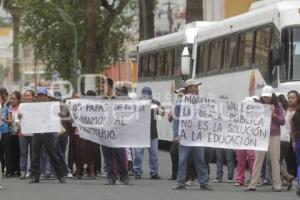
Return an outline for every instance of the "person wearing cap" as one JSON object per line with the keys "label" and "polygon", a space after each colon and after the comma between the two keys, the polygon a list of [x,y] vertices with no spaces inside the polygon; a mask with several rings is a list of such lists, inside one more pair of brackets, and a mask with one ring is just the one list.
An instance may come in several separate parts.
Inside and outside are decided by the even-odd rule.
{"label": "person wearing cap", "polygon": [[[159,169],[158,158],[158,135],[157,128],[156,115],[159,115],[164,116],[164,109],[161,105],[161,103],[155,100],[153,100],[152,95],[152,89],[149,87],[144,87],[141,92],[141,99],[149,99],[152,101],[151,112],[150,133],[151,142],[150,143],[150,148],[148,148],[149,154],[149,160],[150,178],[153,179],[161,179],[161,178],[158,173]],[[136,148],[135,150],[134,169],[135,175],[135,179],[141,179],[142,173],[143,175],[142,164],[144,152],[144,148]]]}
{"label": "person wearing cap", "polygon": [[[285,123],[284,109],[273,92],[273,88],[270,86],[264,86],[262,90],[262,95],[259,101],[264,104],[270,104],[272,107],[271,126],[270,130],[269,149],[267,154],[267,158],[271,160],[272,171],[273,191],[276,192],[280,192],[282,183],[281,184],[280,169],[280,142],[281,128]],[[246,191],[255,191],[260,175],[262,167],[266,152],[262,151],[256,151],[252,177],[249,185]]]}
{"label": "person wearing cap", "polygon": [[[190,152],[192,152],[192,154],[197,174],[200,185],[200,190],[213,190],[208,185],[209,176],[208,175],[208,168],[205,162],[205,147],[196,146],[190,147],[192,146],[186,146],[180,145],[179,136],[179,128],[180,106],[182,97],[179,97],[176,102],[174,110],[173,133],[173,137],[174,142],[179,144],[179,164],[177,176],[177,185],[172,189],[177,190],[182,190],[186,189],[186,177],[187,163]],[[194,79],[189,79],[184,83],[185,89],[185,94],[194,95],[198,95],[198,87],[202,83],[196,83]]]}
{"label": "person wearing cap", "polygon": [[[50,158],[51,162],[52,163],[57,177],[60,183],[65,183],[64,165],[59,158],[58,154],[59,154],[57,147],[56,133],[45,133],[41,134],[39,133],[35,133],[34,135],[33,133],[32,144],[32,160],[31,169],[32,179],[29,183],[39,183],[40,173],[40,161],[43,144]],[[37,92],[37,102],[48,102],[49,100],[48,92],[47,88],[39,88]]]}

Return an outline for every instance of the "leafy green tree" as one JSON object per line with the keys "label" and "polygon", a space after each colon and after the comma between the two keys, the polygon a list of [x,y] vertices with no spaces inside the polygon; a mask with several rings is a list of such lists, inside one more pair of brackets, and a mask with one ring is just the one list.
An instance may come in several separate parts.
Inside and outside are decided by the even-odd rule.
{"label": "leafy green tree", "polygon": [[[86,18],[91,11],[88,4],[90,0],[83,1],[81,0],[50,0],[46,1],[34,0],[15,0],[19,6],[23,9],[21,21],[21,29],[19,37],[19,41],[24,45],[32,45],[34,49],[34,54],[37,59],[44,62],[49,73],[56,71],[60,74],[63,79],[70,80],[76,76],[76,70],[77,72],[82,64],[81,71],[91,73],[99,72],[102,67],[123,56],[124,50],[124,40],[129,38],[129,31],[135,14],[129,14],[136,10],[136,1],[123,0],[117,1],[102,0],[95,2],[96,16],[96,20]],[[87,52],[87,45],[93,45]],[[96,55],[94,56],[87,56],[88,52]],[[95,59],[92,61],[87,61],[87,59]]]}

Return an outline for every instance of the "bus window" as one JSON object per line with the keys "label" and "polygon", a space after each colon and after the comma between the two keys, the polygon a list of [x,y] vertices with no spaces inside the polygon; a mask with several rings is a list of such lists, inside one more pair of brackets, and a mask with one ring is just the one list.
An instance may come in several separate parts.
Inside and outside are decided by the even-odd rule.
{"label": "bus window", "polygon": [[197,53],[196,68],[196,72],[195,72],[197,76],[201,74],[202,72],[203,74],[203,67],[202,69],[200,63],[201,59],[201,55],[202,51],[201,51],[203,47],[199,45],[197,47]]}
{"label": "bus window", "polygon": [[299,69],[300,61],[300,28],[298,27],[291,27],[286,29],[285,29],[282,34],[282,38],[284,46],[284,66],[282,66],[281,75],[281,79],[282,81],[293,80],[300,80],[300,67]]}
{"label": "bus window", "polygon": [[183,49],[183,47],[179,47],[175,49],[175,57],[174,68],[173,75],[176,76],[180,76],[181,74],[181,56]]}
{"label": "bus window", "polygon": [[165,69],[166,67],[165,71],[165,75],[169,77],[170,76],[172,75],[172,69],[174,65],[174,51],[175,50],[171,49],[167,51],[166,54],[166,62],[165,67],[166,65]]}
{"label": "bus window", "polygon": [[217,40],[219,41],[215,41],[211,42],[210,53],[210,62],[208,71],[218,71],[220,70],[222,54],[222,40]]}
{"label": "bus window", "polygon": [[237,49],[237,35],[232,35],[225,39],[224,57],[224,62],[225,70],[234,68],[236,67]]}
{"label": "bus window", "polygon": [[249,32],[248,32],[240,34],[238,58],[238,66],[241,67],[250,67],[252,63],[252,59],[253,41],[253,31]]}
{"label": "bus window", "polygon": [[170,49],[166,51],[166,57],[165,72],[166,76],[170,76],[169,77],[172,75],[174,63],[174,50],[172,49]]}
{"label": "bus window", "polygon": [[147,77],[148,75],[148,63],[149,59],[148,58],[148,54],[147,54],[140,56],[139,63],[139,77]]}
{"label": "bus window", "polygon": [[160,76],[165,76],[165,53],[164,51],[160,51],[158,54],[157,61],[157,72],[156,76],[162,77]]}
{"label": "bus window", "polygon": [[200,55],[198,61],[198,67],[196,68],[200,68],[198,70],[199,74],[202,74],[206,72],[208,68],[209,54],[209,43],[208,43],[204,45],[201,45],[200,48]]}
{"label": "bus window", "polygon": [[138,67],[139,66],[138,76],[140,79],[143,75],[143,56],[139,56],[139,63]]}
{"label": "bus window", "polygon": [[157,55],[158,54],[154,53],[150,55],[149,68],[149,72],[147,77],[154,77],[155,73],[156,65],[156,59]]}
{"label": "bus window", "polygon": [[256,32],[255,55],[254,62],[254,64],[257,66],[267,65],[268,63],[268,57],[270,48],[271,40],[271,27],[265,27],[267,28],[259,29]]}

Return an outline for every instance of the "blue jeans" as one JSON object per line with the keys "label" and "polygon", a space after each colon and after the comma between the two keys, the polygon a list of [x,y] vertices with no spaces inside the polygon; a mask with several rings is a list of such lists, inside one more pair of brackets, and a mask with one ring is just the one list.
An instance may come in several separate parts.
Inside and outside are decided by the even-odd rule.
{"label": "blue jeans", "polygon": [[[27,167],[28,151],[28,147],[30,146],[31,149],[31,145],[32,137],[30,136],[21,136],[19,137],[20,145],[20,171],[25,172],[27,171]],[[30,159],[31,161],[31,157],[30,155]]]}
{"label": "blue jeans", "polygon": [[226,158],[226,160],[228,171],[228,178],[229,180],[233,180],[234,176],[234,171],[235,167],[234,162],[234,150],[230,149],[226,149],[218,148],[216,150],[216,158],[217,174],[217,178],[222,179],[223,177],[223,166]]}
{"label": "blue jeans", "polygon": [[[158,164],[158,140],[157,138],[155,139],[151,139],[150,148],[148,148],[149,154],[149,162],[150,176],[153,176],[158,174],[159,167]],[[141,175],[143,174],[142,165],[144,153],[145,148],[136,148],[135,150],[134,167],[134,171],[136,175]]]}
{"label": "blue jeans", "polygon": [[207,186],[208,184],[209,177],[208,176],[208,170],[207,166],[205,162],[205,158],[204,154],[205,148],[203,147],[195,147],[185,146],[179,145],[179,165],[177,177],[177,183],[180,185],[185,186],[186,178],[187,163],[190,151],[192,151],[192,154],[197,174],[199,183],[200,183],[200,186]]}
{"label": "blue jeans", "polygon": [[51,175],[49,174],[53,175],[54,174],[54,170],[51,164],[49,156],[45,149],[42,150],[40,161],[41,171],[41,172],[44,176]]}

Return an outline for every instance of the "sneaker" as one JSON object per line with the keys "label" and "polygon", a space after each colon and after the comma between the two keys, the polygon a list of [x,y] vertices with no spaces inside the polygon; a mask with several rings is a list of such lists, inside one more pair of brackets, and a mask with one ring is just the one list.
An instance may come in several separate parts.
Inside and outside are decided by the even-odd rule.
{"label": "sneaker", "polygon": [[151,176],[151,179],[159,180],[162,179],[158,174]]}
{"label": "sneaker", "polygon": [[281,192],[281,189],[273,189],[273,192]]}
{"label": "sneaker", "polygon": [[221,183],[222,182],[222,178],[218,178],[218,177],[214,180],[212,181],[215,183]]}
{"label": "sneaker", "polygon": [[141,179],[141,175],[137,174],[135,175],[135,179]]}
{"label": "sneaker", "polygon": [[174,190],[185,190],[186,188],[186,187],[182,185],[179,185],[175,186],[171,189]]}
{"label": "sneaker", "polygon": [[194,181],[189,180],[184,184],[187,186],[193,186],[195,184]]}
{"label": "sneaker", "polygon": [[267,180],[266,179],[260,184],[265,185],[271,185],[271,183]]}
{"label": "sneaker", "polygon": [[31,173],[28,171],[26,174],[26,178],[27,178],[31,177]]}
{"label": "sneaker", "polygon": [[244,186],[244,184],[239,182],[237,182],[233,185],[236,186]]}
{"label": "sneaker", "polygon": [[47,174],[45,177],[45,179],[50,180],[54,180],[55,178],[53,174]]}
{"label": "sneaker", "polygon": [[167,180],[176,180],[178,178],[176,177],[172,177],[174,176],[171,177]]}
{"label": "sneaker", "polygon": [[73,177],[72,173],[68,173],[67,176],[67,178],[72,179]]}
{"label": "sneaker", "polygon": [[227,183],[234,183],[233,179],[227,179]]}
{"label": "sneaker", "polygon": [[200,185],[200,190],[210,191],[214,190],[212,188],[207,185],[202,185],[201,187]]}
{"label": "sneaker", "polygon": [[121,178],[120,177],[120,182],[124,184],[125,185],[129,185],[130,184],[130,180],[128,176],[125,177]]}
{"label": "sneaker", "polygon": [[21,171],[19,179],[20,178],[22,180],[26,178],[26,176],[25,171]]}
{"label": "sneaker", "polygon": [[57,177],[59,181],[59,183],[65,184],[63,183],[66,183],[66,181],[64,177],[57,176],[59,177]]}

